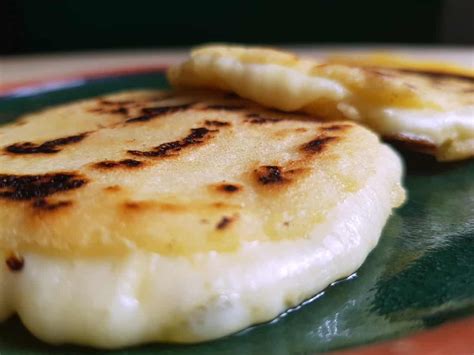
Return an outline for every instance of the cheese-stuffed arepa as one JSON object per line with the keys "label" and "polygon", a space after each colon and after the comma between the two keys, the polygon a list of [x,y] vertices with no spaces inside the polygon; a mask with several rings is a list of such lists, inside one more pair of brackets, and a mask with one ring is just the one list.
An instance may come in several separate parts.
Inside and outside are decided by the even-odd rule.
{"label": "cheese-stuffed arepa", "polygon": [[199,87],[219,89],[232,92],[269,107],[287,111],[302,111],[327,120],[337,120],[346,119],[359,122],[367,126],[386,139],[401,142],[408,148],[433,155],[440,161],[449,161],[466,159],[474,156],[474,71],[453,66],[442,66],[438,63],[396,60],[381,56],[363,59],[355,59],[339,56],[326,61],[303,59],[287,52],[255,47],[219,46],[208,46],[194,50],[188,60],[171,68],[167,75],[175,87]]}
{"label": "cheese-stuffed arepa", "polygon": [[4,263],[0,273],[0,316],[3,320],[16,313],[28,329],[40,339],[54,344],[71,343],[110,348],[155,341],[178,342],[198,342],[223,336],[257,323],[267,321],[320,291],[332,282],[354,272],[377,243],[391,210],[405,199],[401,185],[402,167],[399,157],[367,129],[348,121],[324,122],[305,115],[270,110],[234,96],[207,92],[178,93],[159,91],[141,91],[118,94],[65,105],[22,117],[14,123],[0,127],[0,248]]}

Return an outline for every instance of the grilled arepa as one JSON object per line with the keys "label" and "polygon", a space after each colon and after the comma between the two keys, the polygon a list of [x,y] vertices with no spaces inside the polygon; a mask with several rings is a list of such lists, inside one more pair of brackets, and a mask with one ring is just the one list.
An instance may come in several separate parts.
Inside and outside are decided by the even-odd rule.
{"label": "grilled arepa", "polygon": [[340,56],[324,62],[299,58],[290,53],[270,49],[232,46],[207,46],[192,51],[190,60],[169,69],[168,76],[172,84],[177,87],[196,87],[213,88],[233,92],[264,105],[286,111],[302,111],[327,120],[349,119],[363,123],[388,140],[399,141],[408,148],[433,155],[440,161],[462,160],[474,156],[474,75],[472,70],[451,66],[443,66],[438,63],[407,61],[376,56],[358,60]]}
{"label": "grilled arepa", "polygon": [[290,114],[269,110],[234,96],[205,92],[178,93],[154,91],[142,91],[112,95],[50,109],[26,116],[14,123],[0,127],[0,246],[5,262],[0,275],[0,316],[4,319],[16,312],[31,333],[50,343],[73,343],[109,348],[154,341],[197,342],[226,335],[258,322],[267,321],[318,292],[335,280],[353,274],[376,244],[392,208],[402,203],[405,195],[401,186],[402,165],[398,156],[367,129],[348,121],[322,122],[305,115]]}

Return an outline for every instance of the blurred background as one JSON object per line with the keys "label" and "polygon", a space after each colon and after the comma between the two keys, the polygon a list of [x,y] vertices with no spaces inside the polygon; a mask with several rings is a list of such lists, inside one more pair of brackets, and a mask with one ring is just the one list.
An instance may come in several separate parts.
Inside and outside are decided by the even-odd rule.
{"label": "blurred background", "polygon": [[0,0],[0,54],[4,55],[111,49],[181,47],[200,43],[217,41],[276,44],[356,44],[360,43],[470,45],[474,44],[474,0],[407,0],[377,1],[333,0],[254,1],[248,0],[233,1],[211,0],[189,1],[102,0]]}

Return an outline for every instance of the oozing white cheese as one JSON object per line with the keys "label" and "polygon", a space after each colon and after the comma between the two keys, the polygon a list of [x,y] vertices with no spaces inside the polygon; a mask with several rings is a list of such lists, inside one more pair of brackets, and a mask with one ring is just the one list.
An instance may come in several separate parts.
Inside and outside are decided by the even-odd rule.
{"label": "oozing white cheese", "polygon": [[423,110],[416,110],[389,108],[382,109],[372,114],[373,120],[371,121],[377,128],[381,134],[390,135],[397,134],[429,141],[436,145],[440,145],[451,140],[462,140],[468,137],[474,137],[474,106],[467,106],[448,111],[439,111],[427,109]]}
{"label": "oozing white cheese", "polygon": [[[225,80],[225,89],[230,89],[245,97],[256,99],[262,104],[270,106],[276,106],[280,109],[289,111],[305,109],[317,98],[321,100],[335,100],[339,102],[337,108],[346,118],[365,123],[380,134],[387,136],[394,136],[401,135],[417,140],[425,140],[437,146],[453,140],[461,140],[474,137],[474,106],[460,106],[448,110],[420,109],[410,109],[394,107],[386,107],[360,112],[359,108],[351,103],[351,98],[357,93],[336,80],[317,76],[311,76],[304,73],[313,65],[302,60],[297,70],[276,64],[256,64],[242,63],[236,59],[228,57],[216,58],[203,56],[196,58],[197,69],[215,66],[218,73],[226,73]],[[449,107],[449,99],[445,104]]]}
{"label": "oozing white cheese", "polygon": [[222,253],[210,252],[189,257],[169,257],[142,251],[133,251],[128,257],[91,259],[50,256],[32,252],[23,254],[25,262],[22,271],[12,272],[6,266],[0,269],[0,316],[5,318],[16,312],[30,331],[43,340],[53,343],[76,343],[111,348],[153,341],[193,342],[216,338],[237,331],[257,322],[267,321],[318,292],[335,280],[349,275],[357,269],[377,243],[384,225],[393,207],[399,205],[403,199],[403,191],[400,186],[401,167],[394,152],[383,146],[374,173],[363,188],[354,193],[329,213],[326,220],[315,228],[310,238],[246,244],[235,253]]}

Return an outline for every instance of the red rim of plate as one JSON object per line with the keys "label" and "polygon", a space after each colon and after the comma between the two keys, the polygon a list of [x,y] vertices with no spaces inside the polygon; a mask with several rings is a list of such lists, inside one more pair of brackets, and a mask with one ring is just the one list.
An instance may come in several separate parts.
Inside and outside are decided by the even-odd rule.
{"label": "red rim of plate", "polygon": [[82,72],[75,74],[35,80],[15,82],[4,84],[0,84],[0,97],[2,97],[13,95],[25,89],[33,91],[36,89],[39,90],[43,88],[53,87],[59,89],[68,86],[68,84],[79,81],[95,80],[105,78],[128,76],[137,74],[141,74],[163,72],[167,69],[168,65],[158,65],[156,66],[151,66],[129,67],[96,71]]}
{"label": "red rim of plate", "polygon": [[[446,354],[469,355],[474,354],[474,317],[449,322],[436,327],[421,331],[398,339],[394,339],[341,351],[331,352],[331,354],[338,355],[376,355],[380,354],[391,355],[439,355]],[[60,88],[76,81],[83,81],[114,77],[128,76],[130,75],[163,72],[167,69],[168,65],[161,65],[157,66],[146,66],[121,68],[90,72],[84,72],[73,75],[59,77],[55,77],[39,80],[16,82],[8,84],[0,85],[0,97],[12,95],[22,90],[29,89],[33,90],[45,87],[53,87]]]}

